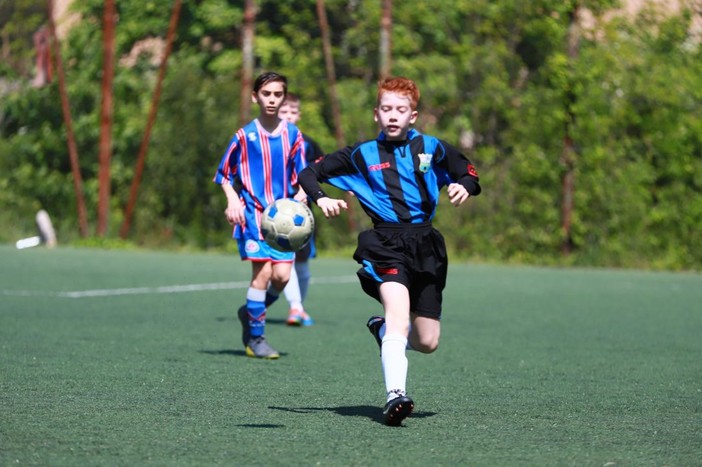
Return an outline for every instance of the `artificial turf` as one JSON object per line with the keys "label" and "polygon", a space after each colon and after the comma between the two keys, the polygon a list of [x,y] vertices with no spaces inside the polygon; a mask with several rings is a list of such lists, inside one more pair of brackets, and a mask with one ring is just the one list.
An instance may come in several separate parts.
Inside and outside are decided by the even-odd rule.
{"label": "artificial turf", "polygon": [[445,296],[441,346],[433,355],[410,354],[409,392],[415,400],[415,413],[398,428],[385,427],[381,419],[384,391],[377,345],[363,324],[380,306],[364,295],[354,277],[356,266],[351,259],[316,258],[311,264],[314,278],[306,305],[317,323],[308,329],[284,326],[287,309],[282,299],[268,311],[267,337],[283,355],[277,362],[246,358],[235,313],[243,299],[251,268],[234,254],[115,251],[67,248],[22,250],[0,245],[0,465],[478,465],[493,466],[554,465],[700,465],[702,450],[702,275],[687,273],[539,268],[452,263]]}

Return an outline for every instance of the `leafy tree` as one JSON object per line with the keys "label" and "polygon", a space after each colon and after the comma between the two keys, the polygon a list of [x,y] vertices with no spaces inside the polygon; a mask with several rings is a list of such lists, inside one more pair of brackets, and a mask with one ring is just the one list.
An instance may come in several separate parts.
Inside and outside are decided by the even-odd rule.
{"label": "leafy tree", "polygon": [[[459,145],[478,166],[485,192],[458,210],[442,200],[436,223],[446,234],[448,247],[462,258],[555,264],[699,269],[702,265],[698,230],[702,222],[702,66],[700,42],[691,33],[692,10],[663,14],[650,6],[632,19],[624,17],[603,21],[602,15],[619,4],[612,0],[518,2],[514,0],[393,1],[392,73],[417,79],[422,90],[418,128]],[[229,228],[222,215],[223,199],[210,179],[229,138],[238,125],[243,1],[185,0],[151,144],[131,239],[140,245],[230,248]],[[60,109],[55,86],[32,90],[29,69],[18,67],[11,72],[13,92],[3,91],[0,112],[0,216],[29,220],[10,223],[15,231],[30,229],[37,208],[48,208],[65,239],[75,237],[75,217]],[[114,147],[112,170],[111,226],[120,224],[159,66],[148,52],[136,53],[145,40],[166,36],[171,0],[120,0],[116,39],[118,62],[115,72]],[[315,0],[259,0],[256,26],[255,73],[271,68],[284,73],[303,102],[302,128],[330,151],[336,148]],[[372,114],[379,71],[381,1],[326,0],[341,108],[343,132],[349,143],[375,137],[377,130]],[[96,190],[102,0],[87,0],[74,3],[84,19],[73,29],[63,47],[87,198],[94,221]],[[356,237],[343,221],[319,222],[321,251],[352,247]],[[570,256],[562,256],[562,179],[569,169],[574,179]],[[594,16],[594,28],[581,31],[577,54],[568,54],[568,29],[574,8],[588,9]],[[574,141],[572,165],[563,165],[562,154],[566,135]],[[14,239],[11,229],[0,234]]]}

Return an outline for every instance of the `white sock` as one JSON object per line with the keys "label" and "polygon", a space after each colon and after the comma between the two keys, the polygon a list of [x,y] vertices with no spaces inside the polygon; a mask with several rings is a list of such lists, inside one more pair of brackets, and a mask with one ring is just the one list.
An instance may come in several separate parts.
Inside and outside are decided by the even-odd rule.
{"label": "white sock", "polygon": [[[387,324],[383,323],[380,328],[378,333],[381,340],[381,342],[384,336],[385,336],[386,330],[386,325]],[[415,349],[411,346],[411,344],[408,339],[406,346],[406,350],[413,350]],[[412,328],[411,323],[410,325],[410,333]]]}
{"label": "white sock", "polygon": [[404,394],[406,390],[406,381],[408,369],[408,361],[405,354],[405,349],[407,344],[407,340],[404,336],[397,334],[387,334],[382,338],[381,354],[381,358],[386,388],[387,398],[390,400]]}
{"label": "white sock", "polygon": [[295,267],[293,267],[290,274],[290,278],[284,290],[284,294],[288,302],[291,309],[303,310],[302,302],[298,278]]}
{"label": "white sock", "polygon": [[306,298],[310,280],[311,278],[311,274],[309,265],[309,261],[296,261],[294,264],[294,268],[297,274],[299,282],[299,286],[301,297],[301,301],[304,302]]}

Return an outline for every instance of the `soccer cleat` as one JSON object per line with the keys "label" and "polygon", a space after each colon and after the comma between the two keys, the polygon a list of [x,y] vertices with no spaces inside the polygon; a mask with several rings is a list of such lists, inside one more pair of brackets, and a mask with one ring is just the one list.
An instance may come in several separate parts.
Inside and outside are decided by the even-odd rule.
{"label": "soccer cleat", "polygon": [[410,415],[413,410],[414,406],[412,399],[405,395],[399,396],[387,402],[383,411],[383,416],[385,424],[389,426],[400,426],[402,421]]}
{"label": "soccer cleat", "polygon": [[250,326],[248,312],[246,305],[242,305],[238,310],[237,314],[242,326],[242,344],[246,347],[250,339]]}
{"label": "soccer cleat", "polygon": [[297,309],[291,308],[289,311],[289,315],[285,323],[290,326],[312,326],[314,323],[314,321],[305,311]]}
{"label": "soccer cleat", "polygon": [[267,342],[264,336],[258,336],[250,338],[246,346],[246,352],[247,356],[255,358],[272,359],[276,359],[280,357],[279,352],[272,348]]}
{"label": "soccer cleat", "polygon": [[373,316],[367,321],[367,326],[370,332],[376,340],[379,347],[382,347],[382,339],[379,334],[382,326],[385,322],[385,318],[378,316]]}

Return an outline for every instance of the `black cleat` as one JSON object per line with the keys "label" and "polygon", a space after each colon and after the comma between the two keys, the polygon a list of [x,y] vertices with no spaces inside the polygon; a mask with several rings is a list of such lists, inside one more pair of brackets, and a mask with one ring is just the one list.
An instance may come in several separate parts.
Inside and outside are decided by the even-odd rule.
{"label": "black cleat", "polygon": [[245,347],[247,346],[251,338],[250,333],[250,326],[248,312],[246,305],[242,305],[238,310],[237,314],[242,326],[242,342]]}
{"label": "black cleat", "polygon": [[383,411],[383,416],[385,424],[389,426],[400,426],[403,420],[409,416],[413,410],[414,406],[412,399],[405,395],[406,396],[400,396],[389,401],[386,404]]}
{"label": "black cleat", "polygon": [[385,322],[385,318],[378,316],[373,316],[367,321],[367,326],[370,332],[374,337],[379,347],[382,347],[382,340],[379,334],[380,329]]}

